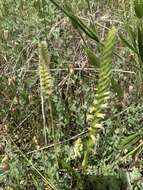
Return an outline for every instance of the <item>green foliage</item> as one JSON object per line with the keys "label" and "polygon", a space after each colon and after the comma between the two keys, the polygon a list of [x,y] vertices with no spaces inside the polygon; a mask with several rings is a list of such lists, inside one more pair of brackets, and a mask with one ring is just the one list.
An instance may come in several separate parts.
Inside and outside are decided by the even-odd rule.
{"label": "green foliage", "polygon": [[88,48],[84,48],[88,58],[89,63],[95,67],[95,68],[99,68],[100,64],[100,60],[95,54],[92,49]]}
{"label": "green foliage", "polygon": [[143,1],[141,0],[134,0],[135,11],[136,15],[138,18],[142,18],[143,16]]}
{"label": "green foliage", "polygon": [[69,17],[74,27],[80,31],[82,31],[89,37],[99,43],[99,38],[98,38],[96,33],[95,32],[95,31],[90,28],[86,26],[87,25],[83,23],[81,19],[80,19],[76,16],[74,15],[72,9],[66,4],[65,8],[61,8],[63,7],[61,6],[57,3],[55,2],[57,1],[51,0],[50,0],[53,4],[59,8],[64,14],[65,12],[65,15]]}
{"label": "green foliage", "polygon": [[138,27],[138,44],[139,54],[142,62],[141,67],[143,64],[143,27]]}
{"label": "green foliage", "polygon": [[143,81],[143,46],[143,23],[142,19],[137,19],[142,17],[141,15],[142,11],[141,11],[143,3],[142,1],[137,1],[139,0],[135,1],[134,2],[134,9],[136,13],[137,18],[134,18],[134,22],[132,26],[129,26],[129,24],[125,24],[126,34],[127,32],[127,38],[125,38],[120,32],[119,36],[125,46],[129,48],[134,55],[131,61],[132,65],[134,68],[136,73],[139,73],[138,81],[139,89],[140,89],[138,94],[142,96],[142,82],[139,81]]}
{"label": "green foliage", "polygon": [[[0,103],[1,107],[0,114],[0,188],[4,189],[19,190],[68,189],[95,189],[95,186],[104,189],[119,189],[122,181],[120,177],[120,170],[128,179],[129,184],[134,188],[142,189],[141,177],[143,148],[142,141],[142,116],[143,111],[141,95],[137,96],[142,86],[142,19],[142,5],[140,0],[135,2],[115,0],[106,1],[80,0],[53,0],[49,1],[45,0],[17,1],[11,0],[0,1]],[[107,65],[111,61],[112,53],[112,42],[103,41],[108,31],[114,24],[118,30],[123,32],[117,42],[112,67],[112,72],[113,76],[111,76],[111,65]],[[89,154],[85,168],[87,170],[83,170],[82,164],[85,154],[89,149]],[[136,13],[139,18],[135,18],[133,10],[134,5]],[[111,82],[111,87],[110,100],[108,94]],[[124,20],[126,20],[125,31],[123,31]],[[72,28],[66,16],[72,22]],[[127,47],[122,47],[121,40],[124,44]],[[114,40],[112,35],[110,41]],[[90,116],[91,120],[87,120]]]}
{"label": "green foliage", "polygon": [[[137,52],[136,47],[134,47],[125,39],[127,38],[122,37],[124,36],[120,34],[120,36],[119,34],[120,38],[125,45],[135,53],[138,54],[138,50]],[[133,34],[134,36],[136,35],[134,34]]]}
{"label": "green foliage", "polygon": [[126,152],[125,158],[127,158],[127,157],[132,155],[133,156],[134,156],[143,152],[143,144],[142,140],[143,136],[143,132],[141,128],[138,132],[134,132],[136,133],[130,135],[122,140],[120,145],[123,151],[124,150],[126,149],[128,152],[127,154]]}

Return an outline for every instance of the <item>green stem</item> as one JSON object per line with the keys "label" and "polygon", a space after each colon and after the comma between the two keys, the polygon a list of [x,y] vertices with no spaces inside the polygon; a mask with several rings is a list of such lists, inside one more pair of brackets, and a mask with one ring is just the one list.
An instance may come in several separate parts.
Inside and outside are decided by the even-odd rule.
{"label": "green stem", "polygon": [[48,102],[49,110],[50,119],[51,131],[54,144],[54,148],[55,154],[56,159],[57,167],[59,166],[58,158],[57,149],[58,140],[55,133],[55,129],[53,115],[52,102],[51,98],[52,97],[48,98]]}

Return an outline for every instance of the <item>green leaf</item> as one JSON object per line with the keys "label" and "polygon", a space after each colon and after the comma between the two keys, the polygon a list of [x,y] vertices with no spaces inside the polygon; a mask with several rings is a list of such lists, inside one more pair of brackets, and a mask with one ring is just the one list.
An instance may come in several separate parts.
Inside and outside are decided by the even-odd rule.
{"label": "green leaf", "polygon": [[143,30],[141,30],[138,26],[138,43],[139,53],[142,61],[143,63]]}
{"label": "green leaf", "polygon": [[85,49],[88,59],[89,63],[97,68],[99,68],[100,64],[100,60],[95,54],[92,49],[84,47],[86,48],[83,49]]}
{"label": "green leaf", "polygon": [[131,27],[133,26],[130,26],[127,22],[125,25],[125,28],[128,33],[129,39],[130,39],[132,44],[133,44],[133,48],[134,46],[137,50],[137,41],[136,43],[137,39],[136,41],[137,37],[136,39],[137,35],[137,30],[135,30]]}
{"label": "green leaf", "polygon": [[80,21],[82,20],[77,17],[73,15],[71,15],[70,18],[72,21],[73,23],[74,21],[74,26],[76,23],[76,27],[80,29],[82,31],[89,37],[99,43],[99,40],[95,32],[90,28],[85,25],[82,21]]}
{"label": "green leaf", "polygon": [[138,18],[142,18],[143,16],[143,0],[135,0],[134,3],[134,7],[136,15]]}
{"label": "green leaf", "polygon": [[140,154],[143,150],[143,143],[142,142],[140,143],[130,150],[125,156],[125,158],[126,158],[131,155],[134,156],[137,154]]}
{"label": "green leaf", "polygon": [[132,134],[122,140],[120,144],[120,148],[125,149],[127,148],[128,149],[138,142],[140,139],[140,135],[137,133],[133,133],[135,134]]}
{"label": "green leaf", "polygon": [[119,36],[123,43],[130,49],[135,53],[138,54],[138,53],[135,47],[132,46],[120,33]]}
{"label": "green leaf", "polygon": [[70,18],[72,23],[75,28],[82,31],[89,37],[99,43],[99,38],[98,38],[96,33],[95,32],[95,31],[88,27],[87,26],[87,25],[83,23],[81,19],[80,19],[76,16],[74,15],[72,10],[71,9],[71,8],[66,6],[65,8],[61,7],[56,1],[52,0],[50,0],[53,4],[61,10],[64,14]]}

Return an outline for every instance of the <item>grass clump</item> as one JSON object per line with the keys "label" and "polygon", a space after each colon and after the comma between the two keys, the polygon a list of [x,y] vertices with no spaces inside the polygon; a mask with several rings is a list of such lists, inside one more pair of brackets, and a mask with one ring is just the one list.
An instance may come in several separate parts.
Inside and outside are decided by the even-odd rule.
{"label": "grass clump", "polygon": [[75,189],[79,190],[98,189],[133,189],[142,189],[142,156],[143,152],[142,133],[142,66],[142,1],[98,1],[89,0],[71,1],[46,0],[38,1],[17,1],[8,0],[0,2],[0,20],[0,100],[1,104],[0,117],[0,188],[5,189],[27,189],[31,190],[37,189],[41,190],[45,189]]}

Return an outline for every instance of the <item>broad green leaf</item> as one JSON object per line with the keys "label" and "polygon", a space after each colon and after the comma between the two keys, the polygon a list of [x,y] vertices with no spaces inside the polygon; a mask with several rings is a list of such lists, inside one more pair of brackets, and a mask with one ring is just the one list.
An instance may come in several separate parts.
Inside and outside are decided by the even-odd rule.
{"label": "broad green leaf", "polygon": [[134,7],[136,15],[138,18],[142,18],[143,16],[143,0],[135,0],[134,3]]}

